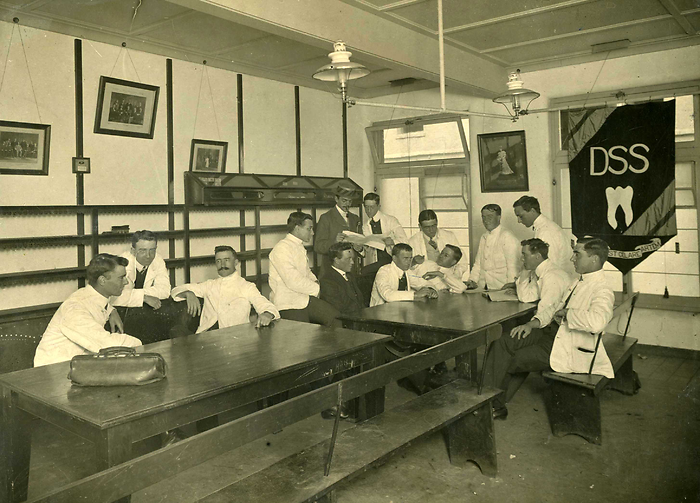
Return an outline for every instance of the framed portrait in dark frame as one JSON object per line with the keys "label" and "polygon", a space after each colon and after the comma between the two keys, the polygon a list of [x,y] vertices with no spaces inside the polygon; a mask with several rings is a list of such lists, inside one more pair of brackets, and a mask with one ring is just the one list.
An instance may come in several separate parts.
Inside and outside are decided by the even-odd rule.
{"label": "framed portrait in dark frame", "polygon": [[101,76],[100,80],[94,129],[94,133],[122,136],[152,139],[154,135],[155,123],[159,91],[159,87],[140,83]]}
{"label": "framed portrait in dark frame", "polygon": [[29,175],[43,175],[48,176],[51,126],[46,124],[27,123],[7,121],[0,121],[0,174]]}
{"label": "framed portrait in dark frame", "polygon": [[224,173],[226,165],[228,142],[224,142],[198,139],[193,139],[191,146],[190,166],[188,171],[202,173]]}
{"label": "framed portrait in dark frame", "polygon": [[525,134],[524,130],[485,134],[478,135],[478,145],[480,165],[480,175],[482,192],[525,192],[529,190],[527,159]]}

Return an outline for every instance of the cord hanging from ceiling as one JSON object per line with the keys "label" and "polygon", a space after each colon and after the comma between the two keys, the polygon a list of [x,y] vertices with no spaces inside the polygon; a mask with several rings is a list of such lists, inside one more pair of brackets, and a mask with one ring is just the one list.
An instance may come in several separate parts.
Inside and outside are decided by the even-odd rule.
{"label": "cord hanging from ceiling", "polygon": [[21,28],[19,24],[19,18],[15,17],[12,22],[14,22],[3,67],[3,72],[2,79],[0,82],[0,94],[2,93],[2,89],[7,71],[7,66],[9,59],[10,48],[11,48],[16,26],[19,35],[25,64],[30,83],[30,87],[39,120],[39,123],[43,123],[38,105],[38,101],[36,95],[27,56],[27,53],[22,34]]}

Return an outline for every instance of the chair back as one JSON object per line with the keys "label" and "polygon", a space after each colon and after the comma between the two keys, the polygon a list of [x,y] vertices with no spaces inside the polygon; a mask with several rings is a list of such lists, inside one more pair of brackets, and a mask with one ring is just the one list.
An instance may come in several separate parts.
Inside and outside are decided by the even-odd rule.
{"label": "chair back", "polygon": [[33,367],[33,361],[36,349],[41,339],[41,335],[0,334],[0,374],[21,370]]}

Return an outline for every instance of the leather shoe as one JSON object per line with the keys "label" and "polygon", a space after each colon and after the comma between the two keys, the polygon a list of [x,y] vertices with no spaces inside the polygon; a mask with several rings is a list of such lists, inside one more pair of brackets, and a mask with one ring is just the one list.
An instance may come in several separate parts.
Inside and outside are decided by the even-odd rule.
{"label": "leather shoe", "polygon": [[504,420],[507,418],[508,414],[508,410],[506,406],[501,406],[503,407],[494,408],[493,411],[493,419],[496,420]]}
{"label": "leather shoe", "polygon": [[181,441],[187,438],[187,435],[178,428],[164,432],[161,436],[162,447],[166,447]]}
{"label": "leather shoe", "polygon": [[[325,410],[321,412],[322,418],[325,419],[334,419],[337,414],[337,406]],[[342,405],[340,412],[340,420],[344,420],[349,418],[349,416],[346,405]]]}

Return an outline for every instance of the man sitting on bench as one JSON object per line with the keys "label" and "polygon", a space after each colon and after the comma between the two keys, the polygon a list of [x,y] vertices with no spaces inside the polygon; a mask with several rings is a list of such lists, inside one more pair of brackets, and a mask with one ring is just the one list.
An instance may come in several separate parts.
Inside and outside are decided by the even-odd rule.
{"label": "man sitting on bench", "polygon": [[[603,267],[609,252],[608,246],[602,239],[586,238],[579,241],[575,247],[572,261],[580,277],[567,288],[552,311],[551,322],[536,317],[527,324],[514,328],[510,335],[521,338],[512,354],[512,358],[499,387],[507,392],[502,404],[494,404],[494,418],[505,418],[508,412],[505,404],[511,400],[530,372],[553,369],[558,372],[600,374],[613,378],[612,366],[603,346],[597,343],[597,334],[605,328],[612,318],[614,299],[614,294],[607,284]],[[494,348],[494,359],[504,358],[504,344],[496,344]],[[548,306],[538,306],[538,314]]]}

